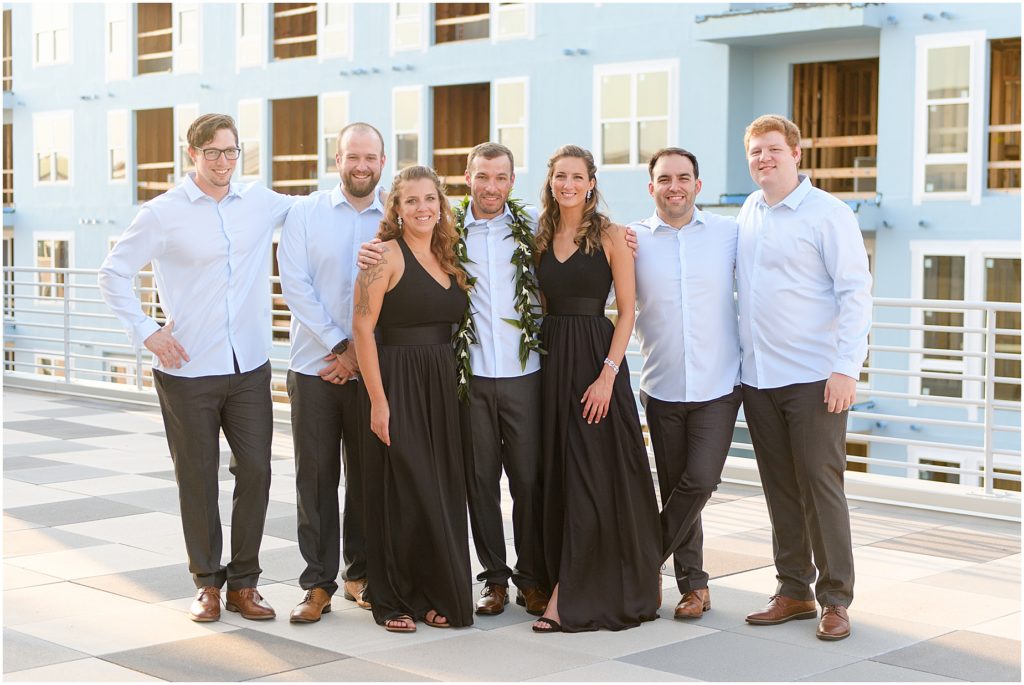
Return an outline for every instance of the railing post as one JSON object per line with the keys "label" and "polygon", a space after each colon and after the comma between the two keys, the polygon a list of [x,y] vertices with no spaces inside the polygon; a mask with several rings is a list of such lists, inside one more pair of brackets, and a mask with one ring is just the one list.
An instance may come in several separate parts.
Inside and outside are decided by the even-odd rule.
{"label": "railing post", "polygon": [[[143,383],[142,352],[142,346],[138,345],[135,350],[136,362],[135,366],[136,370],[136,387],[140,392],[144,387]],[[137,294],[141,294],[139,290],[140,288],[140,277],[137,272],[133,278],[135,289]]]}
{"label": "railing post", "polygon": [[986,310],[986,322],[985,361],[986,365],[984,394],[985,398],[983,426],[984,426],[983,444],[984,452],[984,493],[990,495],[994,493],[993,432],[994,419],[995,369],[995,346],[997,313],[990,305]]}
{"label": "railing post", "polygon": [[[63,325],[64,369],[65,383],[70,385],[72,366],[70,332],[71,327],[70,296],[70,283],[72,275],[68,272],[62,286],[63,304]],[[59,270],[55,275],[55,280],[59,274]]]}

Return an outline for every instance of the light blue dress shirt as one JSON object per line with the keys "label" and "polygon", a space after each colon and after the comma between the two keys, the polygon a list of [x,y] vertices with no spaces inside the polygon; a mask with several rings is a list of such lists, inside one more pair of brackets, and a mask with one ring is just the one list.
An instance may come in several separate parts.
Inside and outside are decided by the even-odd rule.
{"label": "light blue dress shirt", "polygon": [[[512,216],[507,206],[503,214],[489,220],[474,218],[471,202],[465,217],[467,255],[471,262],[465,265],[468,274],[477,279],[471,295],[471,311],[477,335],[478,343],[470,347],[471,368],[475,377],[497,378],[518,377],[540,370],[539,354],[531,351],[524,370],[519,357],[521,330],[502,319],[519,320],[519,315],[514,308],[516,266],[511,262],[515,246],[508,226]],[[536,228],[536,211],[527,207],[532,228]]]}
{"label": "light blue dress shirt", "polygon": [[761,389],[825,380],[834,372],[857,378],[867,354],[867,338],[871,322],[871,279],[862,235],[852,210],[839,199],[811,185],[809,178],[801,174],[799,186],[779,203],[769,208],[760,190],[748,196],[738,216],[739,232],[737,272],[743,383]]}
{"label": "light blue dress shirt", "polygon": [[377,234],[384,211],[379,192],[375,190],[373,204],[359,212],[349,202],[339,186],[330,191],[321,191],[300,199],[288,215],[281,236],[277,253],[283,294],[292,315],[290,331],[291,349],[289,369],[299,373],[313,375],[329,364],[323,359],[339,341],[352,337],[352,318],[354,285],[358,273],[357,258],[360,245],[373,239]]}
{"label": "light blue dress shirt", "polygon": [[98,282],[103,298],[126,328],[136,349],[160,327],[155,320],[145,315],[132,287],[134,275],[151,261],[162,307],[173,327],[173,335],[191,358],[178,369],[164,368],[154,355],[153,367],[174,376],[197,377],[234,373],[233,352],[241,372],[251,371],[268,361],[271,344],[270,251],[275,226],[281,223],[296,198],[278,194],[257,183],[231,183],[229,192],[219,203],[199,189],[191,172],[176,187],[145,203],[101,265]]}
{"label": "light blue dress shirt", "polygon": [[734,292],[734,273],[737,238],[736,220],[695,209],[691,222],[679,230],[671,227],[656,214],[644,221],[631,224],[638,241],[636,268],[638,313],[635,326],[644,361],[639,388],[651,397],[668,402],[700,402],[715,399],[731,393],[739,382],[740,348]]}

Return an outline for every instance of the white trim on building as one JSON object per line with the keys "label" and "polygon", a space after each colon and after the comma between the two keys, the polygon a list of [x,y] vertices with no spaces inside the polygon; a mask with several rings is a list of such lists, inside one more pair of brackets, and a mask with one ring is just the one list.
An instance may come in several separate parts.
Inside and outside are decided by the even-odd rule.
{"label": "white trim on building", "polygon": [[[593,72],[593,130],[592,145],[597,166],[600,170],[635,169],[644,167],[650,154],[663,147],[674,144],[677,139],[678,113],[678,59],[630,62],[595,65]],[[606,162],[604,133],[605,127],[615,131],[620,141],[625,143],[625,158],[619,150],[614,161]],[[664,77],[664,102],[659,104],[647,93],[640,92],[647,87],[659,88],[657,82],[659,75]],[[625,104],[616,98],[604,99],[605,91],[613,87],[625,88]],[[646,128],[650,137],[648,141],[641,140],[641,133]]]}

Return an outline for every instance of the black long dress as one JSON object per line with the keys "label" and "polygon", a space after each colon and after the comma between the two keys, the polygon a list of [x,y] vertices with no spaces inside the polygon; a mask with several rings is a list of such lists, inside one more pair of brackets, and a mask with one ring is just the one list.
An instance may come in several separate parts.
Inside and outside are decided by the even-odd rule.
{"label": "black long dress", "polygon": [[[462,458],[454,351],[451,342],[453,327],[461,318],[467,306],[467,296],[451,277],[447,290],[427,273],[401,238],[397,239],[406,262],[403,275],[393,289],[385,294],[376,332],[381,375],[390,410],[390,448],[368,430],[364,438],[364,495],[366,519],[368,597],[377,624],[404,614],[421,621],[432,608],[447,618],[450,626],[467,626],[473,623],[472,585],[468,546],[466,485]],[[369,423],[370,403],[365,388],[362,393],[364,418]]]}
{"label": "black long dress", "polygon": [[589,426],[583,416],[582,394],[599,375],[615,329],[603,311],[612,281],[611,270],[602,249],[588,255],[580,248],[563,263],[549,249],[542,255],[537,275],[548,306],[542,326],[542,342],[547,353],[542,360],[544,487],[544,555],[552,583],[558,582],[558,611],[564,632],[630,628],[657,617],[659,605],[660,526],[652,476],[625,359],[616,378],[607,417]]}

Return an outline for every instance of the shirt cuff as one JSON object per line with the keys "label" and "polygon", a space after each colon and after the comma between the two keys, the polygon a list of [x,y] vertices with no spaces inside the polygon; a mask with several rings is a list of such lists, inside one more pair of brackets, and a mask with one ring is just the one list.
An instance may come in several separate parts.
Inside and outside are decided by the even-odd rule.
{"label": "shirt cuff", "polygon": [[321,337],[321,342],[328,351],[332,350],[334,346],[344,339],[351,339],[350,335],[340,328],[336,327],[328,328]]}
{"label": "shirt cuff", "polygon": [[856,364],[852,362],[839,360],[834,365],[833,372],[845,375],[855,379],[859,379],[862,368],[862,364]]}
{"label": "shirt cuff", "polygon": [[134,328],[134,335],[132,343],[136,350],[140,349],[144,347],[144,342],[149,336],[158,331],[161,327],[157,322],[150,318],[146,318],[145,321]]}

